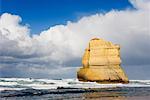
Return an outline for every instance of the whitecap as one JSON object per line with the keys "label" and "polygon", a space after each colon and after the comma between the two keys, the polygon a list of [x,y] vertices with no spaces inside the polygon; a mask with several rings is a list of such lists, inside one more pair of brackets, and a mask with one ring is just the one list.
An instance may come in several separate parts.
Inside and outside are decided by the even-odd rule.
{"label": "whitecap", "polygon": [[150,87],[150,80],[130,80],[129,84],[120,84],[122,83],[114,84],[99,84],[95,82],[81,82],[76,79],[64,79],[60,80],[46,79],[38,79],[22,78],[0,78],[0,91],[5,90],[18,90],[30,88],[35,89],[57,89],[58,87],[69,88],[105,88],[122,87]]}

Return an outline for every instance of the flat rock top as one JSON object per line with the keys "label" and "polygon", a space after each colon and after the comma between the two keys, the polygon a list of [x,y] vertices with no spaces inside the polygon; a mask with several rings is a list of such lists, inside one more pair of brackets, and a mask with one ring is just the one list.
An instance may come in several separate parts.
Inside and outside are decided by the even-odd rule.
{"label": "flat rock top", "polygon": [[89,48],[97,47],[98,49],[98,47],[101,48],[119,48],[119,45],[115,44],[111,43],[113,42],[106,41],[102,39],[96,38],[94,38],[90,40],[89,44]]}

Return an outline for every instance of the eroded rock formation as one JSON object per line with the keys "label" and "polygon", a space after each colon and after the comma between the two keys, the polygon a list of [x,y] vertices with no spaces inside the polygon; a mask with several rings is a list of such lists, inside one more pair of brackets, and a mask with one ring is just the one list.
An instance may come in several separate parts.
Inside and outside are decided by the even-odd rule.
{"label": "eroded rock formation", "polygon": [[82,59],[82,63],[83,67],[79,69],[78,73],[77,71],[77,76],[80,82],[81,81],[95,81],[99,83],[128,83],[128,79],[123,70],[120,66],[121,62],[120,55],[120,46],[118,45],[113,44],[110,42],[106,41],[102,39],[94,38],[89,43],[88,49],[87,47],[85,50],[85,52]]}

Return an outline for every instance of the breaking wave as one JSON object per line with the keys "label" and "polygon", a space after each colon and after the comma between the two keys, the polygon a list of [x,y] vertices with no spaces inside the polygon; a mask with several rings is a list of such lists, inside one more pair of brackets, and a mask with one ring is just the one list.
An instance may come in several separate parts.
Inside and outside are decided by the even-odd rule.
{"label": "breaking wave", "polygon": [[99,84],[95,82],[81,82],[76,79],[54,79],[56,80],[52,79],[40,79],[24,78],[0,78],[0,91],[7,90],[16,90],[33,89],[50,89],[67,88],[75,88],[79,89],[84,88],[84,89],[91,88],[106,88],[123,87],[150,87],[150,80],[131,80],[130,79],[129,84],[120,84],[122,83],[114,84]]}

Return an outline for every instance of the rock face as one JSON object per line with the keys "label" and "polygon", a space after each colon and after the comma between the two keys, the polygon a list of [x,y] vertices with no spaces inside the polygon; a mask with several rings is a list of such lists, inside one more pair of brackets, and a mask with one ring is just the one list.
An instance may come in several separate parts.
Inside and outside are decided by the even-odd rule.
{"label": "rock face", "polygon": [[77,73],[77,77],[79,80],[80,81],[94,81],[100,83],[127,83],[129,82],[128,79],[123,70],[120,66],[121,62],[120,55],[120,49],[119,45],[112,44],[112,43],[101,39],[95,38],[89,42],[89,44],[88,48],[85,49],[85,52],[83,56],[82,61],[83,68],[80,68],[78,72]]}

